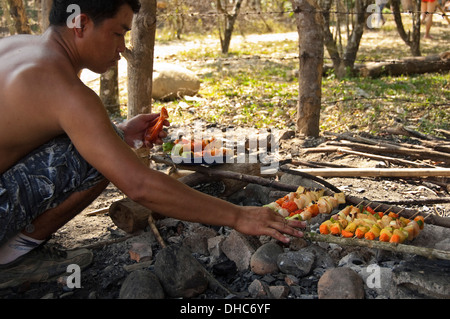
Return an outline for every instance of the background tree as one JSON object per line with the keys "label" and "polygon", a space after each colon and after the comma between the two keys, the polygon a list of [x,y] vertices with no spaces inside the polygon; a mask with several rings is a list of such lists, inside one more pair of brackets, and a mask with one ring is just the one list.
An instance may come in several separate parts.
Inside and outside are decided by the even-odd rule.
{"label": "background tree", "polygon": [[296,124],[298,133],[308,136],[318,136],[320,132],[319,126],[320,118],[323,64],[324,49],[323,34],[323,18],[319,7],[315,0],[292,0],[292,3],[296,18],[299,37],[299,94],[298,99]]}
{"label": "background tree", "polygon": [[[324,39],[325,45],[332,61],[336,76],[341,79],[347,72],[353,70],[360,43],[366,25],[367,7],[370,0],[355,0],[353,1],[345,0],[319,0],[319,4],[323,12],[324,24]],[[335,15],[330,14],[333,6],[337,14]],[[346,30],[346,34],[342,35],[342,29]],[[336,20],[333,21],[334,16]]]}
{"label": "background tree", "polygon": [[412,32],[406,32],[403,24],[400,9],[400,0],[390,0],[391,8],[393,12],[397,30],[399,34],[402,39],[410,48],[411,54],[414,56],[421,56],[420,47],[420,10],[421,0],[411,0],[410,4],[412,8],[405,8],[403,9],[409,11],[412,17]]}
{"label": "background tree", "polygon": [[23,1],[21,0],[7,0],[7,4],[9,5],[9,11],[14,22],[16,32],[19,34],[31,34],[31,30],[26,13]]}
{"label": "background tree", "polygon": [[[233,5],[231,11],[228,11],[228,4],[227,6],[228,1],[217,0],[216,3],[216,7],[219,14],[219,24],[218,22],[220,41],[221,45],[222,53],[226,54],[228,53],[232,35],[234,28],[235,23],[239,13],[243,0],[233,0],[232,3]],[[220,21],[222,16],[223,20]]]}
{"label": "background tree", "polygon": [[152,91],[153,69],[154,50],[156,26],[156,0],[141,0],[141,11],[134,17],[131,35],[131,48],[126,50],[123,55],[127,59],[128,65],[128,119],[138,114],[151,112],[152,102]]}
{"label": "background tree", "polygon": [[2,12],[2,20],[4,20],[5,25],[5,29],[7,29],[10,35],[15,33],[14,23],[12,21],[11,16],[9,12],[9,8],[8,4],[6,0],[0,0]]}
{"label": "background tree", "polygon": [[41,0],[41,32],[43,33],[48,28],[49,24],[49,16],[50,12],[53,2],[53,0]]}
{"label": "background tree", "polygon": [[119,81],[118,62],[114,66],[100,76],[100,97],[109,115],[116,115],[120,114],[120,109],[119,86]]}

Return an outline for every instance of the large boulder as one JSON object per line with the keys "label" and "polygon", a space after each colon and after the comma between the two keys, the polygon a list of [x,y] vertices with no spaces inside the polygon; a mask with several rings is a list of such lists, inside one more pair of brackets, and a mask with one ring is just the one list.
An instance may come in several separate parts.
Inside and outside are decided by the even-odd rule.
{"label": "large boulder", "polygon": [[156,63],[154,66],[153,77],[152,98],[159,100],[171,100],[185,96],[192,96],[198,93],[200,86],[200,80],[195,73],[183,67],[167,63]]}

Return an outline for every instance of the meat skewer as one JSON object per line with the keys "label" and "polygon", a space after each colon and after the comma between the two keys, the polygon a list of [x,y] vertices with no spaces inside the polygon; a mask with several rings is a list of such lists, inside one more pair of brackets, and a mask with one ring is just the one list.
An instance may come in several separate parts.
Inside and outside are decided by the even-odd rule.
{"label": "meat skewer", "polygon": [[281,215],[287,219],[295,219],[303,221],[308,221],[319,214],[329,214],[341,204],[345,204],[345,197],[344,193],[336,193],[332,196],[323,196],[325,190],[311,191],[301,186],[294,192],[292,192],[272,203],[265,205]]}

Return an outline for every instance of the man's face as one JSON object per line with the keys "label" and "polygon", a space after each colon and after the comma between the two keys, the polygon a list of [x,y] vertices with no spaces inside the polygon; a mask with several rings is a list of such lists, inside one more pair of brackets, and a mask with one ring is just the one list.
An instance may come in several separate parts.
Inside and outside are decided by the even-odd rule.
{"label": "man's face", "polygon": [[112,18],[107,19],[95,26],[91,20],[84,33],[84,40],[82,46],[83,57],[85,67],[96,73],[103,73],[113,66],[120,59],[120,55],[125,49],[125,34],[130,30],[134,13],[133,12],[129,5],[126,4],[121,6],[117,14]]}

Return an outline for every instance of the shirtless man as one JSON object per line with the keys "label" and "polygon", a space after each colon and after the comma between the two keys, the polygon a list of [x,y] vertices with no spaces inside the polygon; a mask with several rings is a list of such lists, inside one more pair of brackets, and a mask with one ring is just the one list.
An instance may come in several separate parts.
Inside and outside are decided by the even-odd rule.
{"label": "shirtless man", "polygon": [[[81,267],[88,266],[92,259],[90,250],[52,253],[42,243],[56,231],[90,204],[111,181],[132,200],[164,215],[183,220],[208,224],[228,226],[248,235],[268,235],[283,242],[290,241],[286,235],[303,236],[297,228],[305,227],[304,223],[296,221],[287,222],[268,208],[238,206],[194,190],[160,172],[148,168],[137,157],[131,148],[136,140],[143,140],[143,134],[156,114],[140,115],[116,127],[111,122],[98,96],[80,81],[77,75],[84,67],[100,74],[113,66],[125,49],[124,35],[131,29],[133,15],[139,11],[138,0],[67,0],[55,1],[50,16],[50,28],[40,36],[19,35],[0,40],[0,144],[0,288],[16,286],[24,282],[37,282],[65,272],[67,264],[77,264]],[[80,5],[81,13],[67,23],[72,10],[67,10],[70,4]]]}

